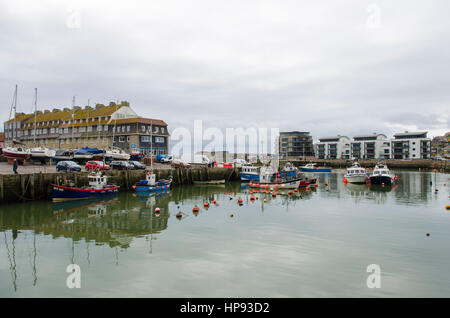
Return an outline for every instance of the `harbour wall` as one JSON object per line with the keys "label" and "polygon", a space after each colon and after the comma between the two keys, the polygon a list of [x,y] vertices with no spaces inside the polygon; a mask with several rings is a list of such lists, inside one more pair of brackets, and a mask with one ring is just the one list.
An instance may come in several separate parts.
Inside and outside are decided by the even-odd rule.
{"label": "harbour wall", "polygon": [[[57,183],[65,182],[68,180],[73,180],[76,186],[88,185],[88,172],[56,172],[54,173],[39,173],[12,175],[0,175],[0,204],[14,202],[26,202],[44,199],[51,199],[51,185]],[[152,171],[156,174],[156,179],[167,179],[172,177],[172,185],[177,186],[191,184],[195,181],[226,180],[226,181],[239,180],[239,169],[237,168],[179,168],[175,169],[161,169]],[[105,173],[108,177],[108,183],[119,185],[122,191],[127,190],[132,190],[132,186],[140,180],[144,180],[146,171],[142,170],[113,170]]]}
{"label": "harbour wall", "polygon": [[[440,171],[450,172],[450,162],[427,159],[404,160],[394,159],[383,160],[388,166],[389,168],[396,169],[437,169]],[[313,162],[317,164],[317,166],[326,166],[334,168],[345,168],[350,167],[353,162],[352,160],[336,159],[329,160],[325,159],[316,159],[315,158]],[[359,160],[358,162],[362,167],[367,168],[373,168],[380,160],[372,159],[374,160]],[[302,166],[310,162],[309,160],[290,160],[289,162],[293,163],[296,167]],[[282,164],[284,162],[279,162]]]}

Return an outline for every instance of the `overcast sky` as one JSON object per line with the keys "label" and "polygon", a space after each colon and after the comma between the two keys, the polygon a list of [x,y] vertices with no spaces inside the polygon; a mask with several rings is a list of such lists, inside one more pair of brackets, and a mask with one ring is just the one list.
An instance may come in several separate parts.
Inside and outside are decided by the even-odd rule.
{"label": "overcast sky", "polygon": [[128,100],[139,115],[166,120],[170,130],[182,126],[192,130],[194,119],[202,119],[206,127],[278,127],[281,131],[292,130],[310,131],[314,138],[339,134],[351,137],[357,134],[377,132],[390,135],[406,130],[428,130],[430,136],[440,135],[449,130],[450,96],[450,1],[374,1],[336,0],[330,1],[196,0],[112,1],[42,1],[0,0],[0,82],[1,122],[8,119],[15,84],[19,85],[18,111],[31,112],[33,108],[33,88],[39,89],[39,108],[70,107],[74,94],[78,105],[101,103],[118,100]]}

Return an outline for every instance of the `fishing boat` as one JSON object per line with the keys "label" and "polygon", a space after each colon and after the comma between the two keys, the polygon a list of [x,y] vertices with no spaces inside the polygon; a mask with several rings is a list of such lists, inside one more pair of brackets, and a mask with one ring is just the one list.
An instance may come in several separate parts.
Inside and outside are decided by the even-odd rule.
{"label": "fishing boat", "polygon": [[317,168],[316,163],[309,163],[304,166],[302,166],[300,167],[300,171],[305,172],[332,172],[332,169],[329,167],[318,167]]}
{"label": "fishing boat", "polygon": [[99,197],[108,195],[118,193],[119,186],[115,185],[107,185],[107,176],[101,173],[93,172],[88,175],[88,186],[76,187],[73,181],[68,181],[68,183],[64,185],[52,184],[52,197],[53,201],[61,201],[83,199],[87,199],[95,197]]}
{"label": "fishing boat", "polygon": [[54,156],[51,157],[52,161],[56,162],[64,160],[73,160],[74,158],[74,153],[72,150],[64,149],[58,149],[60,150],[56,150]]}
{"label": "fishing boat", "polygon": [[299,169],[292,164],[293,163],[287,162],[289,163],[286,163],[282,170],[280,172],[280,177],[297,177],[299,174]]}
{"label": "fishing boat", "polygon": [[132,187],[135,191],[140,192],[145,192],[162,191],[169,190],[171,185],[172,179],[163,179],[156,181],[156,175],[152,172],[148,172],[147,171],[145,180],[141,180],[133,186]]}
{"label": "fishing boat", "polygon": [[138,161],[142,160],[145,156],[144,154],[135,149],[133,149],[131,154],[130,155],[130,160],[137,161]]}
{"label": "fishing boat", "polygon": [[247,182],[252,181],[259,181],[260,169],[260,167],[256,167],[251,165],[246,165],[244,166],[243,166],[241,171],[240,173],[240,177],[241,181]]}
{"label": "fishing boat", "polygon": [[363,168],[356,162],[354,163],[353,163],[351,167],[348,168],[344,177],[344,182],[347,183],[364,184],[368,181],[368,177],[366,172],[364,168]]}
{"label": "fishing boat", "polygon": [[397,176],[392,175],[386,164],[380,162],[374,167],[372,175],[371,174],[369,178],[370,178],[370,182],[371,184],[382,185],[392,185],[397,178]]}
{"label": "fishing boat", "polygon": [[280,189],[294,189],[299,188],[301,181],[301,177],[280,177],[275,173],[271,167],[261,167],[259,177],[258,183],[248,183],[252,187],[263,187],[261,188],[268,187],[266,188],[272,187]]}

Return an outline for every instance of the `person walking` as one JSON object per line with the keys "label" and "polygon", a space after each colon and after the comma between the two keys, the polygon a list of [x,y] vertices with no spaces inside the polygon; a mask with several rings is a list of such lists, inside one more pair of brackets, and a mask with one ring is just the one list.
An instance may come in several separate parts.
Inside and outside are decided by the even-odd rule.
{"label": "person walking", "polygon": [[13,170],[14,174],[18,174],[17,170],[18,166],[18,164],[17,159],[14,159],[13,166]]}

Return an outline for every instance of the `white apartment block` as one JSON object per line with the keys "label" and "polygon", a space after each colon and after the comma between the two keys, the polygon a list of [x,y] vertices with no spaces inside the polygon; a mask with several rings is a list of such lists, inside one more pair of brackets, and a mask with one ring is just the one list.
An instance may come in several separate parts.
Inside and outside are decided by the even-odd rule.
{"label": "white apartment block", "polygon": [[348,137],[339,135],[337,136],[329,137],[325,137],[319,138],[319,142],[316,143],[316,158],[321,159],[350,159],[351,154],[350,153],[350,140]]}
{"label": "white apartment block", "polygon": [[430,158],[431,150],[431,139],[426,137],[428,132],[411,132],[405,131],[404,133],[400,133],[394,134],[394,137],[391,141],[391,153],[393,159],[425,159]]}
{"label": "white apartment block", "polygon": [[354,136],[351,145],[351,159],[355,160],[366,159],[390,159],[391,155],[391,143],[389,139],[387,139],[386,135],[373,133],[373,134]]}

